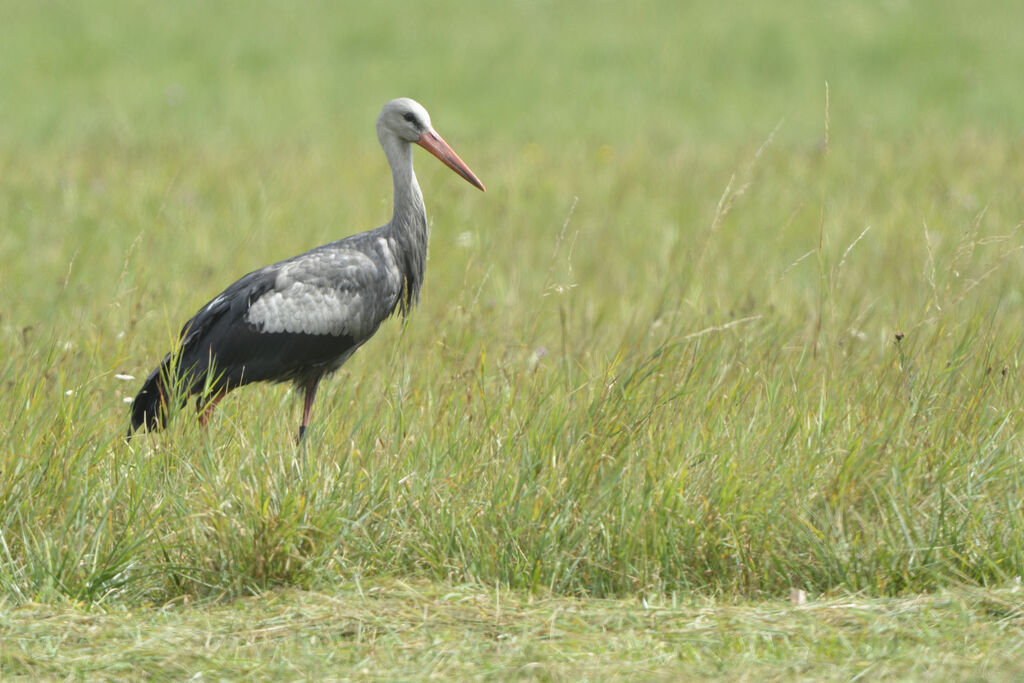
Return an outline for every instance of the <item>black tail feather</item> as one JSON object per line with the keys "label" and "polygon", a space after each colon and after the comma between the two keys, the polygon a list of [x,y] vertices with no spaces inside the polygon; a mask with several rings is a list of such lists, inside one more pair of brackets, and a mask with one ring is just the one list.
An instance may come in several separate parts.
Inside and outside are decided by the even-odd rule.
{"label": "black tail feather", "polygon": [[193,366],[188,372],[181,372],[179,366],[180,358],[173,353],[169,353],[155,370],[149,374],[131,405],[131,425],[126,436],[129,440],[135,432],[144,426],[149,431],[158,431],[166,426],[170,408],[179,409],[183,407],[191,395],[200,394],[200,401],[197,405],[197,409],[201,408],[210,397],[225,388],[218,383],[208,387],[206,381],[210,373],[206,367],[201,372]]}
{"label": "black tail feather", "polygon": [[157,431],[163,427],[167,414],[167,400],[163,386],[163,380],[164,364],[160,364],[147,378],[131,405],[131,426],[128,432],[128,438],[144,425],[148,431]]}

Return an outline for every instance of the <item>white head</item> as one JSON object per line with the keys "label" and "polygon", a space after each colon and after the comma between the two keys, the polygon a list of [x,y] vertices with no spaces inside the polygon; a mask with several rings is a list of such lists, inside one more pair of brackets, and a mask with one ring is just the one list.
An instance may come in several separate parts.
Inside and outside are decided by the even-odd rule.
{"label": "white head", "polygon": [[417,102],[409,98],[397,98],[386,103],[379,114],[377,121],[378,134],[383,133],[382,129],[386,130],[404,141],[411,143],[417,142],[424,133],[433,130],[428,112]]}
{"label": "white head", "polygon": [[480,190],[485,190],[484,186],[470,169],[432,127],[429,114],[422,105],[409,98],[399,98],[390,101],[384,105],[377,119],[378,138],[391,159],[392,152],[387,150],[396,144],[388,141],[396,139],[406,143],[415,143],[426,149],[457,173]]}

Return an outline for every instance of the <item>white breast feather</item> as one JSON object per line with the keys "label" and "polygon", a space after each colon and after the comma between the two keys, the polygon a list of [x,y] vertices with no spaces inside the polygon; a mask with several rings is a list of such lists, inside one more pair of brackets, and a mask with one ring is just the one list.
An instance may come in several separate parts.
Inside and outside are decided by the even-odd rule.
{"label": "white breast feather", "polygon": [[389,289],[389,293],[397,297],[401,284],[401,272],[395,259],[394,252],[394,244],[390,241],[380,237],[377,241],[378,252],[382,255],[387,272]]}

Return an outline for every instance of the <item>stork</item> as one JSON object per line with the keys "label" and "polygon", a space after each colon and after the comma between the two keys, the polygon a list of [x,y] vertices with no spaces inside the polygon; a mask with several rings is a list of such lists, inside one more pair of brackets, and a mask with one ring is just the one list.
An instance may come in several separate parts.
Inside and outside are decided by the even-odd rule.
{"label": "stork", "polygon": [[178,348],[167,355],[146,380],[132,403],[129,437],[142,426],[154,431],[164,426],[173,395],[183,404],[196,394],[200,422],[205,425],[217,404],[233,389],[255,382],[292,382],[305,393],[298,439],[301,443],[309,425],[312,408],[321,378],[337,370],[396,311],[405,318],[417,302],[424,277],[428,240],[428,228],[423,197],[413,169],[411,143],[422,146],[475,187],[485,192],[485,186],[433,128],[427,111],[416,101],[403,97],[385,103],[376,121],[377,135],[391,169],[394,189],[393,214],[388,224],[316,248],[245,275],[203,306],[182,328]]}

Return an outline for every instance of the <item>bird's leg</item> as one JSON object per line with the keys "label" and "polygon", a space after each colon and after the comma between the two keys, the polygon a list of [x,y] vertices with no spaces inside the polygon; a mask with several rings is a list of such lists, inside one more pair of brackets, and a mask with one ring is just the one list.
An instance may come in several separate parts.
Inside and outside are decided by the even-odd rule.
{"label": "bird's leg", "polygon": [[302,421],[298,433],[297,443],[301,443],[309,425],[310,417],[319,382],[319,377],[307,383],[304,388],[304,401]]}
{"label": "bird's leg", "polygon": [[226,396],[228,390],[220,389],[204,403],[199,406],[199,421],[202,426],[205,427],[218,403]]}

